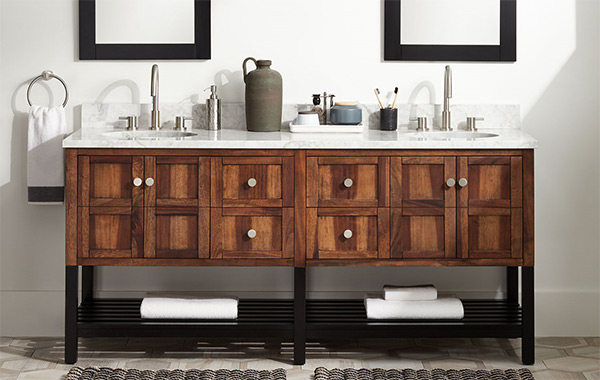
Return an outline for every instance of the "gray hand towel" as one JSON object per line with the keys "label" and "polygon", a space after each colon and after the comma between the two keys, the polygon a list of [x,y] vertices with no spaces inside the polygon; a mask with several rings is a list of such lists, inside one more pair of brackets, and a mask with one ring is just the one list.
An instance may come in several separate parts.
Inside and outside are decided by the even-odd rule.
{"label": "gray hand towel", "polygon": [[65,112],[63,107],[44,107],[32,105],[29,112],[28,137],[27,172],[28,200],[29,204],[62,204],[64,200],[64,155],[62,147],[62,142],[67,132]]}

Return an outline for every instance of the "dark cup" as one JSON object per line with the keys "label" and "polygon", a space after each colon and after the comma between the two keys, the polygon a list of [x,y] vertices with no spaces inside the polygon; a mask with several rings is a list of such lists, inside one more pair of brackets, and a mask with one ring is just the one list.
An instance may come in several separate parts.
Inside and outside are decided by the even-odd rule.
{"label": "dark cup", "polygon": [[397,129],[398,123],[397,121],[398,117],[398,108],[385,108],[380,110],[380,130],[384,130],[393,131]]}

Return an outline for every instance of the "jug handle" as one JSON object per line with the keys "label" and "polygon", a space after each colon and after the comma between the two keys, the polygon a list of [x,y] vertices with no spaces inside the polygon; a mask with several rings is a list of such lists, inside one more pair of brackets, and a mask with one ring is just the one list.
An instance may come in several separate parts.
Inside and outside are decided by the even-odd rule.
{"label": "jug handle", "polygon": [[250,60],[252,60],[258,68],[256,59],[252,57],[247,57],[243,62],[243,75],[244,83],[246,83],[246,78],[248,74],[247,75],[246,63]]}

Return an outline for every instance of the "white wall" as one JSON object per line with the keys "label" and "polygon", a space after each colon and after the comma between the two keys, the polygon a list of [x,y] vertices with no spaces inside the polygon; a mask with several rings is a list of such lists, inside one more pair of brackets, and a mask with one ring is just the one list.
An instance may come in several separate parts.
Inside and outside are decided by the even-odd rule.
{"label": "white wall", "polygon": [[[518,62],[513,64],[454,63],[454,103],[521,103],[524,129],[539,139],[541,148],[536,151],[536,302],[538,335],[599,335],[599,255],[599,215],[599,31],[600,17],[597,0],[519,0],[518,5]],[[77,57],[77,5],[75,0],[0,0],[0,10],[0,335],[62,335],[64,264],[64,207],[26,205],[25,193],[26,112],[25,89],[29,80],[49,67],[66,80],[72,92],[67,112],[75,130],[79,127],[74,105],[95,101],[104,89],[120,80],[131,80],[138,86],[142,101],[148,101],[151,62],[78,62]],[[177,102],[198,94],[212,83],[222,84],[221,73],[227,74],[229,83],[219,90],[225,102],[243,102],[241,63],[245,57],[269,58],[284,77],[284,102],[309,102],[311,94],[325,90],[336,93],[339,99],[356,99],[363,103],[375,103],[372,90],[376,86],[387,92],[395,86],[400,87],[399,100],[405,103],[418,83],[431,80],[437,89],[437,99],[440,103],[444,63],[408,63],[382,62],[382,1],[346,0],[213,0],[212,60],[204,62],[160,62],[162,102]],[[244,288],[249,292],[276,290],[283,296],[292,289],[290,269],[114,268],[100,271],[99,286],[103,294],[202,288],[230,291]],[[385,282],[434,282],[444,291],[495,293],[502,290],[503,272],[496,268],[339,269],[326,268],[310,271],[311,292],[375,291]],[[106,96],[105,102],[127,102],[132,99],[130,89],[118,88]],[[37,103],[49,102],[42,85],[34,93]],[[63,99],[60,84],[50,84],[57,104]],[[427,102],[425,93],[417,101]]]}

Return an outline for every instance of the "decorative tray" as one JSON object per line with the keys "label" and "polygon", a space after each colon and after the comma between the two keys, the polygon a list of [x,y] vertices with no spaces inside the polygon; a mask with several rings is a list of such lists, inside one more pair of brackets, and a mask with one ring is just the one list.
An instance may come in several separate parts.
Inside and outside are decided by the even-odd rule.
{"label": "decorative tray", "polygon": [[294,124],[296,120],[295,120],[290,123],[290,131],[293,133],[361,133],[364,131],[364,127],[362,123],[357,125],[298,125]]}

